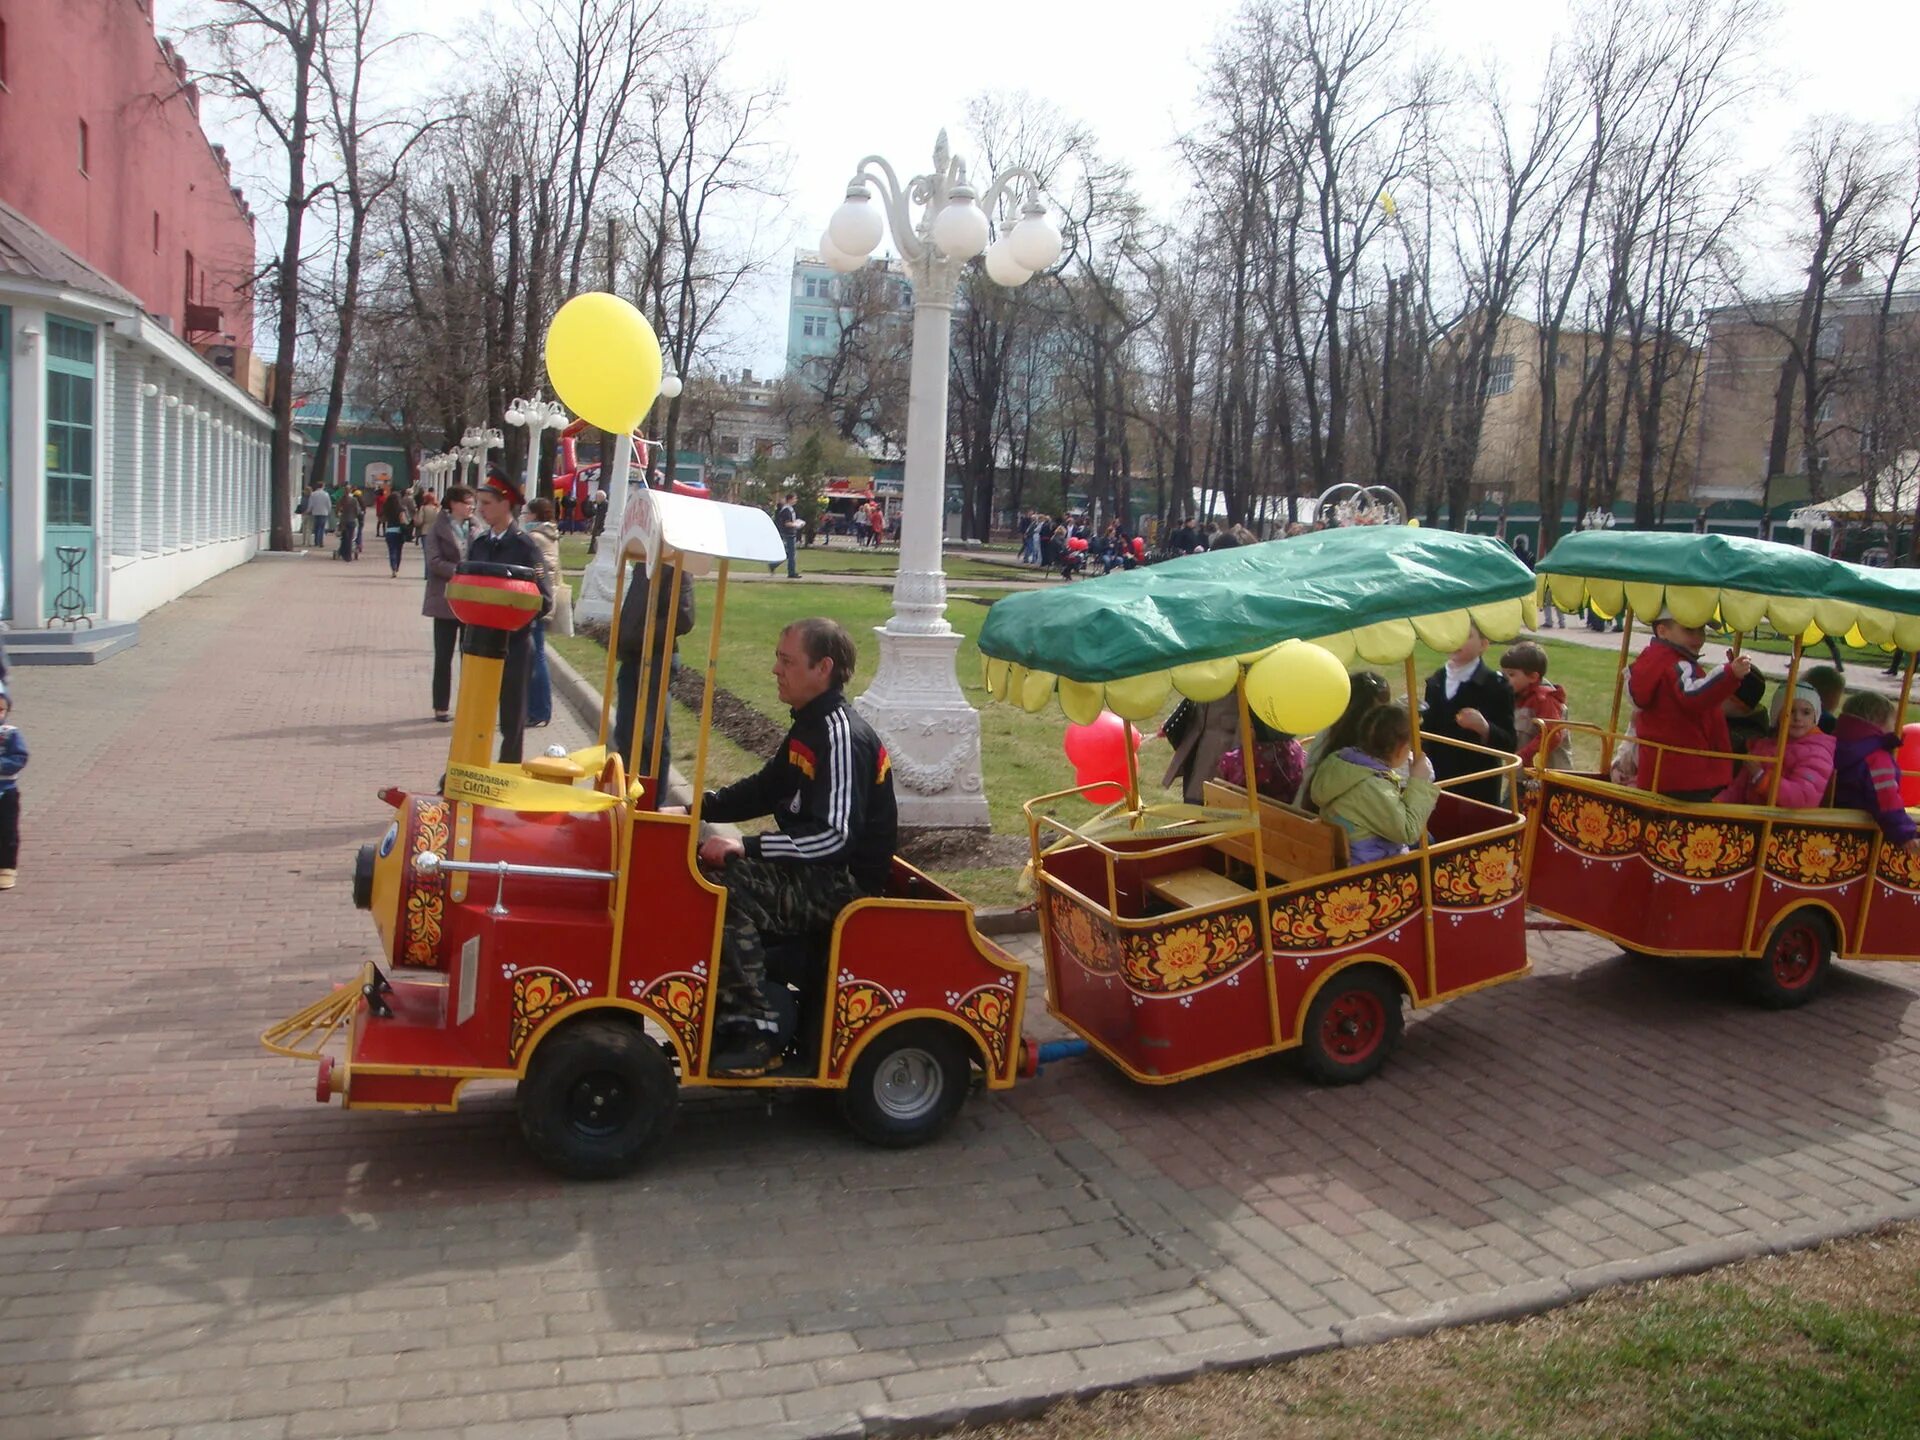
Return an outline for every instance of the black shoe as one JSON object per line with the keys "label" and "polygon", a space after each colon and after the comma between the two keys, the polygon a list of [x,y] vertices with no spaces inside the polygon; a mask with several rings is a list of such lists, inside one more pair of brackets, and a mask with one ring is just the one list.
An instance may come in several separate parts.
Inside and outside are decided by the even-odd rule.
{"label": "black shoe", "polygon": [[728,1078],[754,1078],[764,1075],[775,1060],[770,1036],[759,1030],[734,1029],[724,1037],[716,1037],[716,1051],[708,1066],[708,1074]]}

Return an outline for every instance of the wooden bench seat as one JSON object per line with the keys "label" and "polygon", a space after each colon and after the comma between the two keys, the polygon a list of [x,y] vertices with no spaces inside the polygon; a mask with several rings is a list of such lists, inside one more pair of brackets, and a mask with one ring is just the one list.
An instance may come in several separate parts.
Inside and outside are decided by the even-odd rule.
{"label": "wooden bench seat", "polygon": [[[1312,879],[1346,868],[1350,863],[1346,832],[1341,827],[1262,796],[1259,807],[1262,857],[1269,877],[1289,884]],[[1207,807],[1245,811],[1248,799],[1244,788],[1221,781],[1207,781],[1204,788],[1203,802]],[[1254,862],[1254,847],[1250,834],[1223,837],[1215,843],[1220,851],[1251,866]]]}
{"label": "wooden bench seat", "polygon": [[1246,887],[1213,870],[1198,866],[1153,877],[1147,882],[1149,893],[1181,909],[1196,908],[1247,897],[1252,893]]}

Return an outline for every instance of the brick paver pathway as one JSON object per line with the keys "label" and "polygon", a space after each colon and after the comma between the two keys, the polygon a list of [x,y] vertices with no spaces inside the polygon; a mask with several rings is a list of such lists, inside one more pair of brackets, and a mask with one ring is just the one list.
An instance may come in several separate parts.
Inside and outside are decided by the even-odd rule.
{"label": "brick paver pathway", "polygon": [[950,1139],[919,1153],[878,1152],[848,1138],[816,1100],[693,1095],[660,1162],[619,1184],[564,1185],[534,1168],[520,1147],[507,1090],[474,1087],[457,1117],[351,1114],[311,1103],[311,1070],[262,1053],[256,1032],[354,971],[370,933],[347,893],[351,850],[384,824],[375,785],[432,781],[447,733],[425,718],[427,634],[416,582],[313,560],[254,563],[147,619],[140,647],[97,669],[19,671],[20,717],[34,744],[22,888],[0,898],[0,958],[12,997],[0,1087],[0,1435],[32,1437],[437,1435],[571,1437],[835,1434],[1322,1345],[1552,1300],[1645,1266],[1674,1268],[1910,1212],[1920,1189],[1920,970],[1849,965],[1812,1010],[1768,1015],[1735,1003],[1726,967],[1629,962],[1583,936],[1540,936],[1535,977],[1418,1017],[1385,1075],[1353,1090],[1316,1090],[1276,1061],[1165,1089],[1134,1087],[1093,1059],[1065,1062],[1006,1096],[976,1096]]}

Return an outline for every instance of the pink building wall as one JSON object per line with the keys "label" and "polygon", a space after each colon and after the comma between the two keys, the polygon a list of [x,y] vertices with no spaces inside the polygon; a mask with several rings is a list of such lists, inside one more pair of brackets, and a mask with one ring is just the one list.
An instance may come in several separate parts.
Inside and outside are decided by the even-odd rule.
{"label": "pink building wall", "polygon": [[[0,197],[140,298],[151,315],[170,319],[175,333],[199,344],[217,338],[187,330],[188,254],[193,258],[191,299],[221,311],[219,334],[252,348],[252,305],[243,288],[255,260],[253,220],[200,126],[196,101],[155,36],[148,0],[7,0],[0,7],[5,69],[0,76]],[[81,168],[81,122],[86,126],[86,169]]]}

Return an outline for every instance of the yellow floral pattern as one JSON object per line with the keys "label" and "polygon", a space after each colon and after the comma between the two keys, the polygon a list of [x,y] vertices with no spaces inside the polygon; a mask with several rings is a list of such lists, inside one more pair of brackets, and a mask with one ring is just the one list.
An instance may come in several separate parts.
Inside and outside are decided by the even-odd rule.
{"label": "yellow floral pattern", "polygon": [[1649,817],[1645,823],[1648,855],[1658,864],[1689,879],[1716,880],[1739,874],[1752,866],[1757,846],[1756,828],[1727,821],[1704,821],[1683,817]]}
{"label": "yellow floral pattern", "polygon": [[1512,898],[1521,889],[1521,873],[1514,842],[1506,841],[1454,852],[1435,864],[1432,874],[1435,903],[1459,907],[1494,905]]}
{"label": "yellow floral pattern", "polygon": [[869,1026],[898,1007],[893,997],[879,986],[869,982],[856,980],[840,983],[835,998],[835,1021],[829,1069],[838,1071],[856,1039]]}
{"label": "yellow floral pattern", "polygon": [[544,969],[518,970],[513,977],[513,1011],[510,1048],[512,1056],[517,1059],[529,1037],[547,1017],[579,996],[570,979],[557,972]]}
{"label": "yellow floral pattern", "polygon": [[1766,858],[1767,873],[1788,881],[1808,885],[1843,885],[1866,873],[1871,846],[1867,834],[1840,830],[1816,829],[1781,826],[1773,831]]}
{"label": "yellow floral pattern", "polygon": [[1272,925],[1275,948],[1296,951],[1320,950],[1358,943],[1399,924],[1419,910],[1420,888],[1417,874],[1410,868],[1382,872],[1314,889],[1274,907]]}
{"label": "yellow floral pattern", "polygon": [[[397,962],[405,965],[437,968],[441,965],[440,952],[445,900],[445,878],[441,875],[421,876],[410,861],[403,866],[402,932]],[[449,805],[444,799],[414,801],[411,856],[430,851],[442,855],[447,855],[449,831]]]}
{"label": "yellow floral pattern", "polygon": [[1176,926],[1131,933],[1126,938],[1125,971],[1132,988],[1150,994],[1173,994],[1197,988],[1223,976],[1259,953],[1254,915],[1243,911],[1214,914]]}
{"label": "yellow floral pattern", "polygon": [[1883,844],[1880,849],[1877,867],[1878,878],[1888,885],[1908,891],[1920,892],[1920,857],[1910,855],[1897,846]]}
{"label": "yellow floral pattern", "polygon": [[1014,1010],[1012,991],[997,985],[988,985],[977,988],[961,998],[955,1008],[959,1014],[971,1022],[987,1042],[995,1075],[1003,1069],[1012,1039],[1011,1029]]}
{"label": "yellow floral pattern", "polygon": [[647,986],[638,998],[649,1005],[680,1042],[688,1056],[697,1059],[700,1052],[700,1028],[707,984],[702,976],[684,972],[677,972],[660,977]]}
{"label": "yellow floral pattern", "polygon": [[1092,973],[1103,975],[1117,973],[1121,964],[1121,949],[1112,927],[1095,919],[1086,911],[1063,895],[1050,892],[1048,900],[1053,943],[1058,951]]}
{"label": "yellow floral pattern", "polygon": [[1600,857],[1610,857],[1634,852],[1639,843],[1643,821],[1629,807],[1575,791],[1558,790],[1550,795],[1545,818],[1548,830],[1567,844],[1584,853]]}

